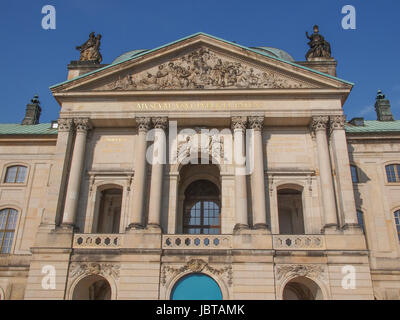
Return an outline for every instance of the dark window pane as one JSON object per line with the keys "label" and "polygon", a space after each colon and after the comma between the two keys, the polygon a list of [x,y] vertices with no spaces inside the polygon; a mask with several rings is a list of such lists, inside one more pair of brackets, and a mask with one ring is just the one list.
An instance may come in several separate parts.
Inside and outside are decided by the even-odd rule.
{"label": "dark window pane", "polygon": [[357,215],[358,223],[363,231],[364,233],[365,231],[364,220],[363,213],[361,211],[357,211]]}
{"label": "dark window pane", "polygon": [[387,167],[386,165],[386,170],[387,178],[388,182],[394,182],[399,181],[396,178],[395,170],[395,166],[393,165],[388,165]]}
{"label": "dark window pane", "polygon": [[357,168],[356,166],[352,166],[350,167],[351,169],[351,173],[352,181],[353,183],[357,183],[359,182]]}
{"label": "dark window pane", "polygon": [[396,227],[399,240],[400,242],[400,210],[399,210],[395,212],[394,215]]}

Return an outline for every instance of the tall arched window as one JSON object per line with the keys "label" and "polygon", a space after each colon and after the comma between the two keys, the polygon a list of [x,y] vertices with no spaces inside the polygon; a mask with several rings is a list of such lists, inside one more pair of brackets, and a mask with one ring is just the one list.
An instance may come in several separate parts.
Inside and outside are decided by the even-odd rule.
{"label": "tall arched window", "polygon": [[221,223],[219,191],[218,187],[210,181],[204,180],[198,180],[189,185],[185,192],[185,194],[183,228],[183,232],[189,234],[221,234]]}
{"label": "tall arched window", "polygon": [[0,253],[5,254],[10,253],[12,245],[17,221],[18,213],[15,209],[8,208],[0,210]]}
{"label": "tall arched window", "polygon": [[305,234],[304,218],[303,214],[302,193],[300,190],[293,189],[288,186],[278,190],[277,194],[278,198],[278,206],[279,228],[279,234]]}
{"label": "tall arched window", "polygon": [[395,223],[398,236],[400,242],[400,210],[397,210],[394,214]]}
{"label": "tall arched window", "polygon": [[7,168],[7,169],[4,182],[7,183],[24,183],[25,181],[27,169],[25,166],[11,166]]}
{"label": "tall arched window", "polygon": [[392,165],[388,165],[384,168],[386,169],[387,180],[389,183],[400,182],[400,164],[390,164]]}

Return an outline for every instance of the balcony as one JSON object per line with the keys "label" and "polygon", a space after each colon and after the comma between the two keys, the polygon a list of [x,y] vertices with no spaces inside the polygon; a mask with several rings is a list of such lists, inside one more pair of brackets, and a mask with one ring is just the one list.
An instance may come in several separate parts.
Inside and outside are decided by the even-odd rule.
{"label": "balcony", "polygon": [[[223,250],[233,249],[234,235],[206,235],[202,234],[190,235],[181,235],[167,234],[162,236],[162,249],[178,249]],[[131,239],[129,242],[131,246],[123,241],[126,235],[122,234],[75,234],[73,241],[73,249],[119,249],[123,247],[131,248],[138,247],[142,248],[143,244],[136,243]],[[267,235],[266,237],[272,240],[272,249],[285,251],[305,250],[309,251],[316,250],[326,250],[326,241],[324,235]]]}
{"label": "balcony", "polygon": [[232,235],[163,235],[162,240],[162,249],[226,249],[232,249]]}
{"label": "balcony", "polygon": [[323,235],[273,235],[273,249],[278,250],[326,250],[325,239]]}
{"label": "balcony", "polygon": [[116,249],[121,248],[122,245],[123,235],[119,234],[75,234],[73,241],[73,249],[103,249],[107,248],[112,249]]}

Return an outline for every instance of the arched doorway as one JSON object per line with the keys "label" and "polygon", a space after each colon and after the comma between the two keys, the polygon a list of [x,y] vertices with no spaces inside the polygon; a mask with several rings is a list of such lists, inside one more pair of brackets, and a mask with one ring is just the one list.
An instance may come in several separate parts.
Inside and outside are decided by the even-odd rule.
{"label": "arched doorway", "polygon": [[172,290],[171,295],[171,300],[222,300],[222,293],[220,288],[216,281],[210,277],[204,274],[200,273],[195,273],[187,275],[182,278],[177,282]]}
{"label": "arched doorway", "polygon": [[308,278],[304,277],[298,277],[289,281],[285,286],[282,296],[282,300],[322,300],[323,298],[322,290],[320,288],[314,281]]}
{"label": "arched doorway", "polygon": [[120,224],[122,203],[122,188],[114,188],[103,189],[100,193],[98,200],[97,218],[94,223],[93,233],[119,233],[120,228]]}
{"label": "arched doorway", "polygon": [[72,300],[111,300],[111,287],[108,281],[104,278],[100,276],[96,275],[91,275],[82,279],[81,279],[75,287],[73,293]]}
{"label": "arched doorway", "polygon": [[283,188],[278,189],[278,205],[279,227],[279,234],[305,234],[304,220],[303,213],[302,192],[296,188],[283,187]]}

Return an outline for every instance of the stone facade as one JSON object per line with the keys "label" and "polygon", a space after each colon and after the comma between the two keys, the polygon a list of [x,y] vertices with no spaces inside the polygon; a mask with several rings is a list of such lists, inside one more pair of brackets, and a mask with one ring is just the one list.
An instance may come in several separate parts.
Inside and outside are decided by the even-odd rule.
{"label": "stone facade", "polygon": [[[353,85],[337,78],[202,34],[198,34],[148,53],[51,87],[53,94],[61,106],[58,134],[0,135],[0,209],[12,208],[18,211],[14,240],[9,254],[0,254],[0,299],[71,299],[104,297],[112,299],[169,299],[177,282],[185,275],[200,273],[210,276],[218,284],[224,299],[282,299],[294,294],[297,298],[330,299],[398,299],[400,295],[400,249],[393,214],[400,206],[399,185],[386,183],[385,164],[398,162],[400,132],[378,140],[376,135],[346,134],[342,107]],[[202,129],[215,129],[219,132],[232,132],[233,154],[243,154],[250,143],[253,153],[251,171],[243,176],[245,165],[228,159],[212,164],[188,165],[178,156],[191,151],[191,139]],[[189,234],[184,232],[187,190],[195,181],[210,181],[219,190],[220,230],[217,234]],[[202,159],[205,151],[213,150],[207,160],[214,159],[213,151],[227,156],[229,149],[228,139],[209,143],[196,151]],[[27,171],[24,183],[4,183],[7,168],[18,165],[25,166]],[[105,209],[111,215],[118,211],[118,219],[114,219],[118,232],[104,233],[101,214]],[[166,133],[166,149],[149,149],[148,132]],[[282,225],[294,220],[293,214],[304,223],[303,230],[282,235]],[[169,160],[175,142],[177,153],[176,161],[148,163],[147,158],[165,154]],[[350,288],[343,285],[349,265],[355,273],[355,286]],[[86,294],[85,290],[101,280],[108,282],[109,291],[99,288]],[[176,124],[176,130],[193,129],[180,142],[172,133]],[[360,181],[353,184],[349,165],[358,166]],[[365,235],[358,224],[357,210],[362,210],[365,218]],[[297,198],[290,207],[282,205],[279,199],[290,199],[294,194]],[[49,279],[48,267],[54,267],[54,287]],[[121,199],[119,206],[106,201],[116,198]],[[288,218],[281,218],[284,209]]]}

